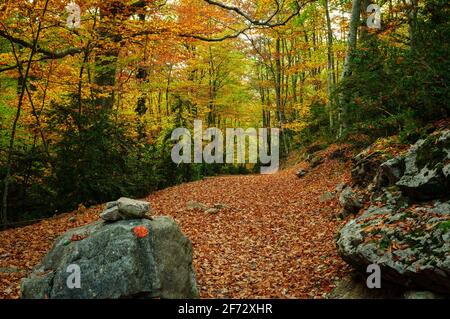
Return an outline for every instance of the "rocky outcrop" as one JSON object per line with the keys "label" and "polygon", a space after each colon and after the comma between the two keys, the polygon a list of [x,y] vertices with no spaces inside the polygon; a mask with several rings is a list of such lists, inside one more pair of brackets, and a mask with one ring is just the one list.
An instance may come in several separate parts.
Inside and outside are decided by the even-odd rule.
{"label": "rocky outcrop", "polygon": [[388,159],[388,155],[380,151],[374,151],[372,152],[370,148],[368,148],[352,158],[353,165],[352,172],[351,170],[352,184],[353,186],[364,187],[368,186],[372,182],[376,175],[380,164]]}
{"label": "rocky outcrop", "polygon": [[446,131],[439,134],[433,135],[424,140],[419,141],[403,156],[399,160],[404,167],[404,171],[399,173],[400,177],[395,184],[400,187],[403,193],[408,196],[420,200],[428,200],[450,195],[450,131]]}
{"label": "rocky outcrop", "polygon": [[395,185],[400,179],[403,175],[405,171],[405,164],[402,157],[398,157],[392,159],[385,162],[380,165],[376,176],[374,182],[375,189],[381,189],[384,187]]}
{"label": "rocky outcrop", "polygon": [[409,287],[420,287],[445,293],[450,293],[450,202],[438,203],[433,207],[420,207],[399,209],[393,206],[388,205],[381,207],[375,205],[371,207],[362,215],[346,224],[341,230],[338,236],[337,243],[338,250],[345,261],[363,273],[366,269],[367,265],[375,263],[379,265],[382,271],[382,279]]}
{"label": "rocky outcrop", "polygon": [[[198,298],[195,275],[192,265],[192,246],[190,240],[183,235],[175,221],[167,217],[157,217],[152,221],[144,219],[122,220],[114,223],[100,221],[78,228],[69,231],[58,239],[49,253],[34,270],[30,277],[23,280],[21,284],[21,298],[77,299],[108,298]],[[80,288],[68,285],[71,264],[79,268]]]}
{"label": "rocky outcrop", "polygon": [[342,217],[345,217],[349,215],[358,213],[359,211],[362,207],[362,202],[358,195],[353,191],[351,187],[347,186],[346,185],[340,193],[339,198],[339,202],[341,206],[343,209],[341,213]]}
{"label": "rocky outcrop", "polygon": [[366,277],[352,273],[335,282],[335,287],[332,292],[326,295],[326,299],[443,299],[446,297],[429,291],[423,291],[407,290],[399,286],[385,283],[378,289],[371,289],[366,286]]}
{"label": "rocky outcrop", "polygon": [[372,184],[373,195],[369,208],[361,213],[357,218],[348,222],[340,231],[337,238],[337,246],[342,258],[356,269],[365,272],[367,265],[375,263],[381,267],[383,280],[412,288],[416,287],[450,295],[450,188],[448,171],[450,163],[450,131],[442,131],[414,144],[405,154],[384,162],[379,167]]}
{"label": "rocky outcrop", "polygon": [[374,184],[377,189],[394,185],[398,186],[405,195],[417,201],[423,201],[437,199],[450,195],[450,131],[444,131],[431,135],[426,139],[417,141],[405,154],[392,159],[381,164],[374,180]]}
{"label": "rocky outcrop", "polygon": [[371,289],[367,287],[365,277],[360,274],[355,273],[351,273],[340,279],[335,282],[335,288],[325,297],[328,299],[396,299],[401,298],[403,293],[402,289],[396,286],[390,285],[384,285],[379,289]]}

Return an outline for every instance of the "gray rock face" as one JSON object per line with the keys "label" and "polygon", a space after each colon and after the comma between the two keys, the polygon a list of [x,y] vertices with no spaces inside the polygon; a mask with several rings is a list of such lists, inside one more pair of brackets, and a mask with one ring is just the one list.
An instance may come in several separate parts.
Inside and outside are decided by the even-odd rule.
{"label": "gray rock face", "polygon": [[357,194],[354,193],[351,187],[347,186],[342,191],[339,196],[339,202],[343,209],[342,213],[341,213],[344,217],[349,215],[358,213],[358,212],[362,207],[362,203],[360,199],[358,198]]}
{"label": "gray rock face", "polygon": [[341,193],[344,188],[348,187],[349,186],[345,183],[341,183],[337,185],[335,189],[336,194],[337,193]]}
{"label": "gray rock face", "polygon": [[380,187],[390,186],[395,184],[400,188],[405,195],[417,200],[430,200],[437,199],[450,194],[450,131],[448,130],[430,136],[424,140],[420,140],[410,148],[410,150],[404,155],[388,161],[382,164],[375,180],[376,184]]}
{"label": "gray rock face", "polygon": [[137,219],[142,218],[149,217],[147,214],[151,212],[151,206],[149,202],[136,200],[128,198],[123,197],[113,202],[108,202],[104,211],[100,215],[101,218],[106,221],[114,221],[132,219]]}
{"label": "gray rock face", "polygon": [[[349,222],[343,227],[338,235],[337,246],[342,258],[356,269],[364,272],[368,264],[377,263],[381,267],[383,280],[411,288],[418,287],[445,294],[450,294],[450,138],[450,131],[446,130],[431,135],[425,139],[417,142],[403,155],[386,161],[379,166],[377,174],[373,182],[368,188],[371,193],[371,206],[356,219]],[[356,170],[368,159],[362,154],[352,175],[358,176],[364,173]]]}
{"label": "gray rock face", "polygon": [[367,287],[366,280],[366,276],[351,273],[335,282],[336,285],[332,292],[325,297],[328,299],[395,299],[401,298],[404,291],[405,290],[397,286],[382,284],[381,288],[377,289],[371,289]]}
{"label": "gray rock face", "polygon": [[371,153],[369,148],[356,155],[352,160],[353,166],[351,173],[352,181],[352,186],[364,187],[371,183],[377,173],[378,168],[380,164],[387,160],[387,155],[377,151]]}
{"label": "gray rock face", "polygon": [[113,206],[109,208],[106,208],[100,215],[101,218],[106,221],[117,221],[123,219],[120,214],[118,206]]}
{"label": "gray rock face", "polygon": [[[192,265],[192,244],[182,233],[177,225],[170,217],[158,217],[151,221],[143,219],[124,220],[113,223],[97,222],[71,230],[56,240],[52,249],[28,278],[24,279],[21,284],[21,298],[78,299],[105,298],[198,298],[198,293],[194,271]],[[81,288],[68,288],[67,281],[70,274],[67,270],[68,266],[73,264],[78,265],[80,270]],[[148,234],[144,234],[139,237],[135,232],[135,226],[143,226],[148,230]]]}
{"label": "gray rock face", "polygon": [[405,164],[402,157],[397,157],[387,161],[381,164],[375,178],[375,185],[376,189],[381,189],[382,187],[386,187],[394,185],[398,182],[403,175],[405,171]]}
{"label": "gray rock face", "polygon": [[408,287],[419,287],[443,293],[450,293],[450,202],[435,202],[433,206],[400,209],[398,206],[388,205],[380,207],[372,206],[359,217],[346,224],[338,234],[337,247],[343,259],[355,268],[364,272],[368,264],[377,263],[382,268],[382,279]]}

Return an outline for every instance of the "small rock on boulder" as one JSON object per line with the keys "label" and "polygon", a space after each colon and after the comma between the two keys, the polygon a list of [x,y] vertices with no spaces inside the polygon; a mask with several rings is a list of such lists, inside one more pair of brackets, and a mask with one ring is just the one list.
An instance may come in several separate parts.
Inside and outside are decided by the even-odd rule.
{"label": "small rock on boulder", "polygon": [[106,221],[114,221],[131,219],[150,218],[148,214],[151,212],[151,206],[149,202],[131,199],[129,198],[123,197],[115,201],[107,203],[104,211],[100,215],[101,218]]}

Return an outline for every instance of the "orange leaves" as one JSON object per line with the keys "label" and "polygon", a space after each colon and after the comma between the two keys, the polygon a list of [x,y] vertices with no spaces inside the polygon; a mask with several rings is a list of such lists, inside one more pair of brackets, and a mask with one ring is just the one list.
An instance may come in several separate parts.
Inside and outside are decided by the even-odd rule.
{"label": "orange leaves", "polygon": [[[175,187],[152,194],[148,198],[154,205],[156,211],[173,216],[193,243],[194,262],[202,298],[243,298],[247,297],[260,298],[302,298],[321,297],[332,289],[334,278],[342,275],[346,268],[344,262],[338,257],[335,249],[334,236],[340,224],[333,216],[338,209],[334,199],[327,203],[319,203],[318,198],[323,192],[333,190],[336,184],[349,177],[336,162],[328,162],[300,181],[295,175],[295,169],[290,169],[271,176],[252,175],[248,176],[235,176],[212,178]],[[214,216],[186,209],[186,203],[191,200],[210,205],[217,202],[225,203],[228,207]]]}
{"label": "orange leaves", "polygon": [[133,232],[136,236],[138,238],[145,238],[149,233],[148,229],[144,226],[137,226],[133,228]]}
{"label": "orange leaves", "polygon": [[[335,279],[345,275],[348,266],[338,257],[335,246],[334,236],[342,223],[333,217],[339,209],[335,199],[322,203],[317,199],[325,192],[333,190],[338,183],[350,179],[347,169],[336,161],[328,161],[301,179],[295,177],[297,166],[272,175],[225,176],[206,179],[173,187],[153,193],[147,197],[157,213],[173,217],[193,243],[193,261],[202,298],[320,298],[333,289]],[[0,268],[17,267],[21,272],[9,274],[0,273],[0,298],[18,298],[20,279],[26,276],[28,271],[38,263],[50,248],[55,238],[71,228],[78,227],[97,220],[100,206],[85,208],[81,206],[76,211],[21,228],[11,229],[0,233]],[[185,205],[190,199],[209,205],[222,203],[228,206],[215,215],[207,214],[197,210],[188,210]],[[147,237],[150,231],[141,225],[132,229],[137,238]],[[75,234],[72,239],[81,240],[85,234]]]}
{"label": "orange leaves", "polygon": [[75,241],[80,241],[88,237],[88,235],[86,234],[73,234],[70,239],[70,241],[74,242]]}

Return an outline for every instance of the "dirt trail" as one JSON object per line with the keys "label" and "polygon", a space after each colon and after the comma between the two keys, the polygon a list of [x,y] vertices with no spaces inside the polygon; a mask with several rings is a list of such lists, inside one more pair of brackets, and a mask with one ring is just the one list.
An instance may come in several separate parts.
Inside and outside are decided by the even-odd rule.
{"label": "dirt trail", "polygon": [[[301,164],[273,175],[222,176],[180,185],[156,192],[147,197],[157,215],[170,215],[179,223],[184,233],[192,240],[194,251],[194,263],[202,298],[320,298],[333,289],[335,280],[347,271],[345,264],[337,255],[333,239],[342,222],[332,217],[339,211],[337,200],[320,203],[318,198],[326,191],[333,191],[337,184],[349,180],[348,167],[336,161],[327,161],[301,179],[295,176],[296,169],[305,165]],[[87,209],[83,209],[29,226],[0,232],[0,298],[17,298],[19,293],[19,281],[30,269],[36,265],[51,246],[54,239],[69,228],[77,227],[96,220],[101,209],[100,205]],[[207,214],[200,210],[188,210],[185,204],[189,201],[197,201],[211,206],[217,203],[226,204],[225,208],[215,215]]]}

